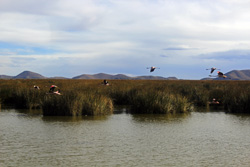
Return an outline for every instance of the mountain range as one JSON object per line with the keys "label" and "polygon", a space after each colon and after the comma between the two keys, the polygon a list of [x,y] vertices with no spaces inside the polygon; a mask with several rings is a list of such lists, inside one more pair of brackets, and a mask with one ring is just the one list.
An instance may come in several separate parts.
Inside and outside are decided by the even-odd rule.
{"label": "mountain range", "polygon": [[[111,75],[111,74],[100,73],[91,75],[92,74],[84,74],[70,78],[60,77],[46,77],[40,74],[34,72],[28,71],[23,71],[23,72],[19,74],[16,76],[0,75],[0,79],[120,79],[139,80],[179,80],[175,77],[170,77],[152,76],[153,75],[145,76],[139,76],[133,77],[122,74]],[[229,78],[233,80],[250,80],[250,70],[233,70],[224,74]],[[215,80],[218,78],[204,78],[202,80]]]}
{"label": "mountain range", "polygon": [[46,77],[40,74],[34,72],[28,71],[23,71],[23,72],[19,74],[16,76],[14,76],[0,75],[0,79],[126,79],[137,80],[141,79],[150,80],[177,80],[177,78],[175,77],[169,77],[167,78],[159,76],[142,76],[132,77],[122,74],[118,74],[114,75],[102,73],[94,74],[93,75],[87,74],[80,75],[72,78],[58,77]]}
{"label": "mountain range", "polygon": [[234,70],[232,71],[231,71],[225,74],[227,77],[237,80],[250,80],[250,70]]}
{"label": "mountain range", "polygon": [[91,75],[85,74],[74,77],[71,79],[125,79],[138,80],[142,79],[149,80],[177,80],[177,78],[175,77],[169,77],[167,78],[159,76],[143,76],[131,77],[123,74],[119,74],[113,75],[103,73],[99,73],[97,74]]}
{"label": "mountain range", "polygon": [[[222,78],[203,78],[200,80],[250,80],[250,70],[233,70],[224,74],[225,75],[228,77],[226,79]],[[214,75],[216,75],[215,73]]]}

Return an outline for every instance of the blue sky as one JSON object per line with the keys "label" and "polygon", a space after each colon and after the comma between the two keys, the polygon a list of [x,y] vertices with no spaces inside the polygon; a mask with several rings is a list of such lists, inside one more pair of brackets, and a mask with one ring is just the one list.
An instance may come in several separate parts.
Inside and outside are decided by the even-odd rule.
{"label": "blue sky", "polygon": [[[0,0],[0,74],[16,75],[25,70],[36,72],[49,77],[57,76],[72,77],[82,74],[93,74],[102,72],[112,74],[125,74],[133,76],[150,75],[169,77],[174,76],[181,79],[199,79],[209,76],[209,71],[204,70],[213,67],[220,68],[223,73],[233,70],[249,69],[250,51],[250,0],[244,0],[128,0],[21,0]],[[155,66],[160,68],[151,73],[145,68]]]}

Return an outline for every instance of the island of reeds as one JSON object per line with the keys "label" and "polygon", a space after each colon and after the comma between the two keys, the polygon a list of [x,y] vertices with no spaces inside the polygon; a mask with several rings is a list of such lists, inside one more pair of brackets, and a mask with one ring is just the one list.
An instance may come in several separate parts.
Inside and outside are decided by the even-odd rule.
{"label": "island of reeds", "polygon": [[[206,107],[216,101],[215,105],[222,107],[225,111],[235,113],[250,113],[250,81],[201,81],[177,80],[173,81],[169,80],[111,80],[109,87],[101,84],[102,80],[96,80],[48,79],[43,79],[39,80],[33,79],[12,79],[10,80],[1,80],[0,85],[0,100],[1,104],[11,106],[15,108],[32,109],[41,109],[44,116],[70,116],[93,115],[105,115],[113,113],[114,106],[121,105],[126,105],[131,113],[148,114],[184,113],[192,111],[195,106]],[[49,93],[50,85],[57,85],[61,89],[60,95]],[[35,89],[33,85],[38,85],[40,89]]]}

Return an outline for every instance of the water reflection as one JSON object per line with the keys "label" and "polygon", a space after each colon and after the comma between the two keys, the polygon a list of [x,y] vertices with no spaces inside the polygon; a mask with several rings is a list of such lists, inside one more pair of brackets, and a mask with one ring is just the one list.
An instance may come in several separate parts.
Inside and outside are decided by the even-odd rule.
{"label": "water reflection", "polygon": [[79,122],[89,120],[95,121],[97,120],[101,120],[103,121],[108,119],[110,117],[108,116],[43,116],[42,119],[43,121],[48,122]]}
{"label": "water reflection", "polygon": [[151,115],[127,114],[124,110],[119,114],[114,114],[109,116],[79,117],[45,117],[41,115],[36,115],[30,111],[18,110],[3,110],[0,113],[0,166],[23,166],[27,167],[40,166],[56,166],[60,167],[77,166],[143,166],[234,166],[249,166],[250,162],[250,146],[249,142],[250,138],[249,128],[250,124],[250,115],[240,115],[226,114],[223,112],[194,112],[186,114]]}
{"label": "water reflection", "polygon": [[42,115],[42,110],[40,109],[15,109],[17,113],[18,111],[19,115],[24,115],[22,116],[26,115],[33,116],[38,116]]}
{"label": "water reflection", "polygon": [[116,106],[115,106],[113,114],[118,114],[127,113],[131,112],[129,111],[130,109],[129,110],[130,106],[126,105],[118,105]]}
{"label": "water reflection", "polygon": [[211,106],[207,105],[209,106],[203,107],[196,106],[194,109],[195,112],[222,112],[226,113],[228,111],[224,110],[223,106]]}
{"label": "water reflection", "polygon": [[149,114],[132,114],[132,118],[134,121],[143,122],[152,122],[150,123],[157,122],[176,122],[183,121],[190,116],[190,113],[181,113],[179,114],[161,114],[157,115]]}

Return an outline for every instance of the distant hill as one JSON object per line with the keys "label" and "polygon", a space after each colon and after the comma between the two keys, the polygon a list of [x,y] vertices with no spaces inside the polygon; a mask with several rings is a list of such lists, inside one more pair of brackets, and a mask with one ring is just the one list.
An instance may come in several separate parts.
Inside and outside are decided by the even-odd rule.
{"label": "distant hill", "polygon": [[[233,70],[224,74],[227,76],[226,80],[246,80],[250,80],[250,70]],[[226,79],[220,78],[216,77],[218,78],[204,78],[200,80],[224,80]]]}
{"label": "distant hill", "polygon": [[[169,77],[167,78],[159,76],[142,76],[132,77],[122,74],[118,74],[114,75],[103,73],[100,73],[96,74],[92,74],[94,75],[88,74],[83,74],[72,78],[72,79],[111,79],[116,79],[127,80],[125,79],[134,80],[177,80],[177,78],[175,77]],[[16,76],[14,76],[0,75],[0,79],[48,79],[46,78],[53,79],[71,79],[71,78],[59,77],[46,77],[34,72],[28,71],[24,71]]]}
{"label": "distant hill", "polygon": [[124,79],[137,80],[141,80],[139,79],[144,80],[142,79],[149,80],[177,80],[177,78],[176,77],[172,77],[166,78],[158,76],[146,76],[130,77],[126,75],[122,74],[119,74],[113,75],[102,73],[97,73],[99,74],[88,75],[90,74],[85,74],[74,77],[71,79]]}
{"label": "distant hill", "polygon": [[29,71],[25,71],[21,73],[14,77],[12,78],[15,79],[44,79],[47,78],[43,76],[37,73],[36,73]]}
{"label": "distant hill", "polygon": [[85,74],[74,77],[71,79],[129,79],[131,78],[127,76],[122,74],[113,75],[102,73],[97,73],[99,74],[88,75],[90,74]]}
{"label": "distant hill", "polygon": [[13,76],[1,75],[0,74],[0,79],[9,79],[13,78]]}
{"label": "distant hill", "polygon": [[232,79],[239,80],[250,80],[250,70],[235,70],[231,71],[225,74],[227,77]]}
{"label": "distant hill", "polygon": [[207,78],[203,78],[200,80],[214,80],[216,78],[205,77]]}
{"label": "distant hill", "polygon": [[55,77],[51,77],[48,79],[71,79],[69,78],[57,76]]}
{"label": "distant hill", "polygon": [[[153,76],[152,75],[146,76],[139,76],[133,77],[122,74],[118,74],[114,75],[103,73],[99,73],[97,74],[92,74],[94,75],[87,74],[83,74],[72,78],[73,79],[121,79],[140,80],[179,80],[175,77],[171,77]],[[37,73],[29,71],[23,71],[23,72],[19,74],[16,76],[0,75],[0,79],[44,79],[48,78]],[[250,80],[250,69],[246,70],[233,70],[229,72],[225,73],[225,74],[227,77],[226,81],[227,80]],[[200,80],[217,80],[222,79],[220,78],[204,78]],[[70,78],[60,77],[52,77],[49,79],[70,79]],[[222,78],[224,81],[225,79]]]}
{"label": "distant hill", "polygon": [[135,77],[132,79],[141,80],[179,80],[175,77],[168,77],[168,78],[157,76],[137,76],[139,77]]}

